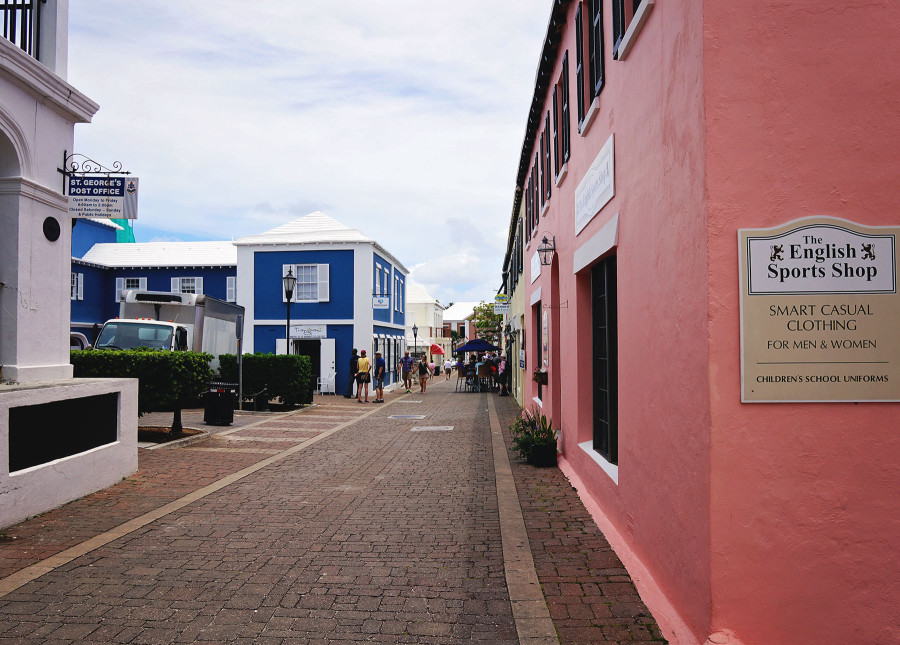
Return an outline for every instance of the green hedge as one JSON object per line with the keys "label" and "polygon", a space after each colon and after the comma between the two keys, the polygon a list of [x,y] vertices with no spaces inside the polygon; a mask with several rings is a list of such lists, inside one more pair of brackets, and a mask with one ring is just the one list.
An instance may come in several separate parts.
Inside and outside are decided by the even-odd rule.
{"label": "green hedge", "polygon": [[[267,388],[269,399],[280,398],[283,404],[291,406],[300,403],[310,403],[308,394],[312,391],[314,385],[310,357],[302,355],[278,355],[258,353],[243,355],[243,393],[248,396]],[[234,383],[238,382],[237,355],[224,354],[220,356],[219,370],[221,380]]]}
{"label": "green hedge", "polygon": [[163,410],[177,410],[195,404],[200,394],[205,391],[213,377],[210,367],[211,355],[206,353],[161,351],[142,349],[131,350],[83,350],[71,352],[71,362],[74,368],[74,376],[80,378],[100,377],[105,378],[137,378],[139,382],[138,408],[140,414]]}

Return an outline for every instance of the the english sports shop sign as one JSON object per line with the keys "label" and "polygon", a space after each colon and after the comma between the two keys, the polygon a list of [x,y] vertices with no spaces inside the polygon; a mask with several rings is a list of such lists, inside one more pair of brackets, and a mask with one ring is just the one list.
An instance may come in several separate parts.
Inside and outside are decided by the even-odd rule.
{"label": "the english sports shop sign", "polygon": [[743,402],[855,401],[899,401],[900,395],[900,297],[897,292],[898,261],[896,247],[900,227],[872,227],[845,220],[824,216],[798,219],[769,229],[743,229],[738,232],[741,307],[741,377]]}
{"label": "the english sports shop sign", "polygon": [[771,294],[852,293],[896,293],[896,240],[893,234],[878,235],[861,233],[837,224],[810,224],[777,235],[747,236],[746,240],[749,275],[748,293],[752,295]]}

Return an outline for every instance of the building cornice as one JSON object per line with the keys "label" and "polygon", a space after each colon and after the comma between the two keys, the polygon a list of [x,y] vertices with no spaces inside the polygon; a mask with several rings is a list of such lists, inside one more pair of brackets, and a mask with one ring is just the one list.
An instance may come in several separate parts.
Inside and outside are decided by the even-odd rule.
{"label": "building cornice", "polygon": [[89,123],[94,114],[99,110],[99,105],[90,99],[35,59],[4,38],[0,38],[0,74],[73,123]]}

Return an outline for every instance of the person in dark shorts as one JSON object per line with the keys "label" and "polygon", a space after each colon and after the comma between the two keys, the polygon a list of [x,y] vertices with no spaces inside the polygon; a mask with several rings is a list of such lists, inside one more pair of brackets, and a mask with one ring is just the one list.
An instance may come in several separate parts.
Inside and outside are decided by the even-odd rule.
{"label": "person in dark shorts", "polygon": [[386,364],[380,351],[376,351],[375,355],[374,372],[374,377],[375,403],[384,403],[383,394],[384,382],[386,370]]}
{"label": "person in dark shorts", "polygon": [[357,349],[353,347],[349,365],[350,369],[347,390],[343,398],[352,398],[353,394],[353,386],[357,379],[358,353]]}

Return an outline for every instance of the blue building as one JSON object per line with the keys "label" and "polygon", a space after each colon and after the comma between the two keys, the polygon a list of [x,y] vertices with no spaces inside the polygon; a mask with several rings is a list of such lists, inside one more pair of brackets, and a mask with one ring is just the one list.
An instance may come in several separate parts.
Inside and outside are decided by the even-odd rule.
{"label": "blue building", "polygon": [[[176,242],[116,243],[117,224],[79,219],[73,231],[71,326],[93,340],[93,327],[119,315],[119,298],[123,289],[201,293],[245,306],[244,352],[283,353],[288,352],[288,318],[290,323],[290,352],[311,356],[314,373],[328,382],[335,381],[338,393],[343,391],[349,379],[349,359],[352,348],[365,349],[370,356],[381,350],[388,366],[388,384],[396,380],[395,367],[405,348],[406,289],[408,270],[378,242],[318,211],[258,235],[241,238],[234,242]],[[290,304],[285,298],[281,279],[289,270],[298,278]]]}
{"label": "blue building", "polygon": [[[389,251],[357,229],[351,229],[319,211],[257,235],[236,240],[238,269],[237,302],[246,308],[245,347],[248,352],[284,353],[288,350],[311,356],[315,372],[326,378],[335,374],[338,392],[342,391],[349,379],[349,358],[353,348],[366,349],[369,356],[381,350],[388,366],[388,384],[395,379],[394,369],[404,349],[407,270]],[[281,278],[290,270],[298,279],[290,303],[286,301]]]}
{"label": "blue building", "polygon": [[[115,242],[118,226],[106,220],[77,220],[73,232],[73,252],[71,272],[71,305],[70,312],[71,330],[84,333],[92,343],[94,331],[107,320],[118,316],[121,291],[131,289],[191,293],[202,293],[234,303],[236,291],[236,248],[228,241],[124,243]],[[113,233],[110,241],[108,230]]]}

